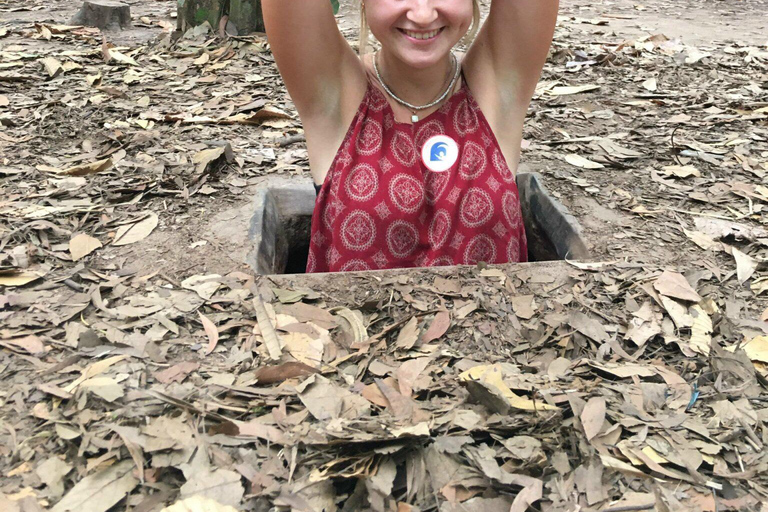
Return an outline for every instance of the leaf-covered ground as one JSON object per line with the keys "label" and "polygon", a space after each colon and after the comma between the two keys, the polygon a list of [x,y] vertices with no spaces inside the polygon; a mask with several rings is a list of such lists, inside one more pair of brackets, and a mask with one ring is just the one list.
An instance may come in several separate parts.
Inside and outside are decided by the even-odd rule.
{"label": "leaf-covered ground", "polygon": [[[526,122],[523,169],[541,172],[549,189],[578,216],[597,263],[564,263],[327,276],[255,277],[245,265],[250,198],[265,176],[283,173],[307,180],[307,154],[300,140],[301,129],[262,36],[223,39],[202,29],[174,38],[174,1],[133,2],[134,29],[118,34],[64,25],[76,8],[75,1],[0,1],[0,475],[0,511],[155,511],[246,510],[503,511],[760,510],[768,494],[768,392],[768,300],[766,207],[768,195],[768,45],[759,29],[766,12],[762,1],[591,4],[565,0],[551,55]],[[340,22],[349,40],[355,40],[354,16],[343,2]]]}

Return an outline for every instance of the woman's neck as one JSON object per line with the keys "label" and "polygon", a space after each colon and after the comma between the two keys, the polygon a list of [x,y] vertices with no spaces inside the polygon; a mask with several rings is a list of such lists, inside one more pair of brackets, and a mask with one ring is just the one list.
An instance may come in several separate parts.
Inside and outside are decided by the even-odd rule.
{"label": "woman's neck", "polygon": [[453,62],[450,54],[433,66],[426,68],[415,68],[406,65],[400,60],[384,51],[380,51],[378,55],[374,54],[373,58],[378,58],[377,62],[382,78],[388,87],[401,99],[415,105],[422,105],[430,103],[437,97],[444,92],[454,72]]}

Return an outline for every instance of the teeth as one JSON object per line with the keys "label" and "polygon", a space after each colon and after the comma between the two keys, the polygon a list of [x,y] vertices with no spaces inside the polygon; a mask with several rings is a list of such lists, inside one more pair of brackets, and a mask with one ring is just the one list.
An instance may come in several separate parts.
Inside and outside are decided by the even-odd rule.
{"label": "teeth", "polygon": [[441,30],[436,30],[431,32],[425,33],[419,33],[407,31],[404,31],[407,35],[411,37],[416,39],[423,40],[429,39],[435,37],[440,31]]}

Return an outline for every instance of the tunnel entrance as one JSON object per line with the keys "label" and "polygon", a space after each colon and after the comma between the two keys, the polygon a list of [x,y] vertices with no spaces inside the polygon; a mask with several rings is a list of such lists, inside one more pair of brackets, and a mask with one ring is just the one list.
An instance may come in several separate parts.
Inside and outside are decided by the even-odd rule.
{"label": "tunnel entrance", "polygon": [[[314,208],[316,194],[311,180],[305,179],[275,177],[266,180],[260,187],[254,199],[254,214],[251,221],[249,236],[253,247],[248,256],[248,262],[256,273],[264,275],[305,273],[308,256],[312,213]],[[516,177],[528,242],[529,258],[531,262],[569,259],[582,260],[589,258],[589,252],[581,233],[581,227],[573,215],[544,188],[541,176],[537,173],[521,173]]]}

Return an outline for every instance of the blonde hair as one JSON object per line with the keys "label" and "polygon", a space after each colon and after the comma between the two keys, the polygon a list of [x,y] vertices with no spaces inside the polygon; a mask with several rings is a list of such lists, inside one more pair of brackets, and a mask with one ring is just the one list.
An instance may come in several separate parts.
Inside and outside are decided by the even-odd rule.
{"label": "blonde hair", "polygon": [[[370,31],[368,25],[365,12],[365,2],[362,0],[360,2],[360,27],[358,47],[358,52],[361,57],[367,53]],[[480,27],[481,17],[480,4],[480,0],[472,0],[473,6],[473,21],[468,32],[461,42],[468,47],[474,39]]]}

